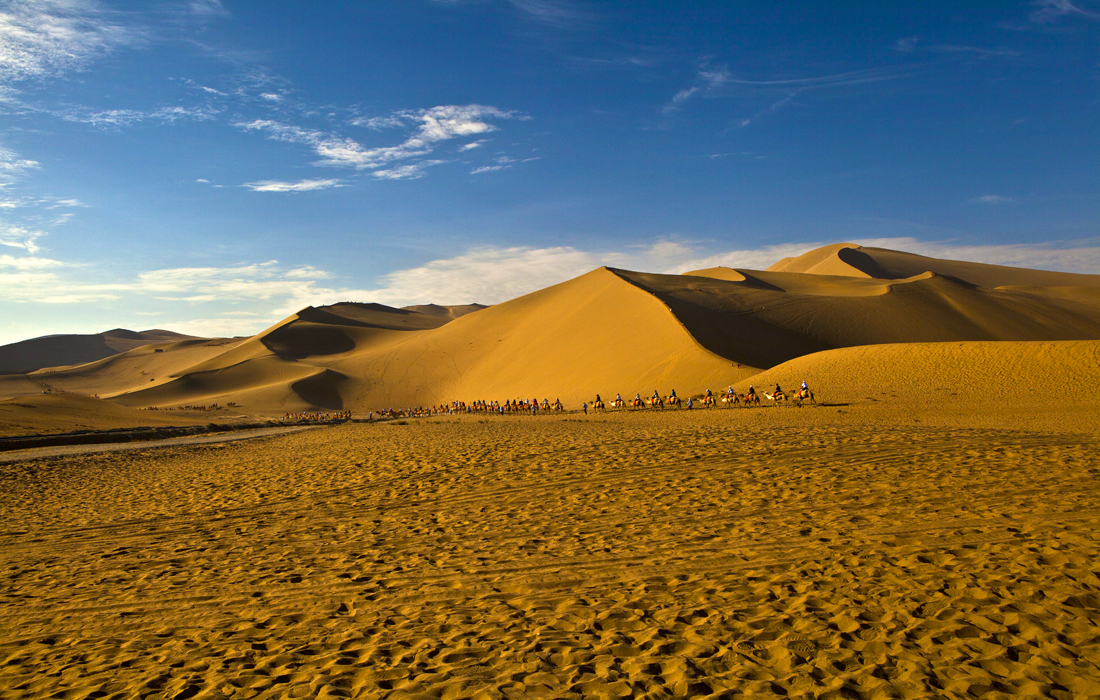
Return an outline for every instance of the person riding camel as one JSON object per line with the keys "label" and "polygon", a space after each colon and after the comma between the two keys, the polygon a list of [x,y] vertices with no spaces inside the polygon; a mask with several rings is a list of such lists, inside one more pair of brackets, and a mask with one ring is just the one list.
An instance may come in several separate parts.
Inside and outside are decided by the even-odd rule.
{"label": "person riding camel", "polygon": [[596,406],[598,404],[602,403],[602,401],[598,392],[593,403],[593,406]]}
{"label": "person riding camel", "polygon": [[748,389],[747,396],[755,396],[756,394],[754,387],[754,386],[750,385]]}
{"label": "person riding camel", "polygon": [[659,399],[659,392],[655,389],[653,393],[653,399]]}
{"label": "person riding camel", "polygon": [[777,382],[773,395],[777,396],[782,394],[783,393],[781,389],[779,384]]}
{"label": "person riding camel", "polygon": [[808,396],[809,390],[807,382],[804,379],[801,384],[800,392],[800,396],[805,397],[803,396]]}
{"label": "person riding camel", "polygon": [[676,392],[675,389],[673,389],[670,394],[670,398],[674,399],[677,398]]}
{"label": "person riding camel", "polygon": [[706,391],[706,397],[708,398],[712,397],[712,391],[708,388]]}
{"label": "person riding camel", "polygon": [[616,402],[622,402],[622,400],[621,393],[617,393],[616,398]]}
{"label": "person riding camel", "polygon": [[636,395],[635,400],[640,400],[640,392],[637,392]]}

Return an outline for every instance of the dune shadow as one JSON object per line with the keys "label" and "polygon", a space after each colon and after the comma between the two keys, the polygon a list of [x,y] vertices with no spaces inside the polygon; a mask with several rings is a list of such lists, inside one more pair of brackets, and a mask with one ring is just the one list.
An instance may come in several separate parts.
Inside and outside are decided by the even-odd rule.
{"label": "dune shadow", "polygon": [[349,378],[344,375],[329,368],[323,371],[292,383],[290,388],[305,401],[314,406],[330,410],[340,410],[344,409],[344,403],[337,387]]}

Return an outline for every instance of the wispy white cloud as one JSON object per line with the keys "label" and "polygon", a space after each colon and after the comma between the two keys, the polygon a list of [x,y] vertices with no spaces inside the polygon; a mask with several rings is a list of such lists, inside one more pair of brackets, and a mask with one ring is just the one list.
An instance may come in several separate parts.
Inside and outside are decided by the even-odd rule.
{"label": "wispy white cloud", "polygon": [[[472,170],[470,174],[478,174],[503,170],[510,168],[516,163],[521,161],[505,156],[499,156],[494,159],[494,164],[478,167]],[[523,161],[536,160],[534,157]]]}
{"label": "wispy white cloud", "polygon": [[[512,8],[524,17],[546,25],[562,28],[586,26],[590,21],[590,15],[575,3],[568,0],[496,0],[500,5]],[[434,0],[436,4],[448,6],[460,6],[479,3],[483,0]]]}
{"label": "wispy white cloud", "polygon": [[[289,182],[269,180],[246,183],[242,186],[258,192],[305,192],[344,186],[339,179],[307,179],[296,182]],[[206,182],[204,179],[199,182]]]}
{"label": "wispy white cloud", "polygon": [[5,254],[0,254],[0,268],[14,269],[22,271],[31,270],[39,270],[60,267],[65,265],[59,261],[44,258],[32,257],[17,257]]}
{"label": "wispy white cloud", "polygon": [[458,150],[463,152],[475,149],[481,147],[485,142],[485,140],[480,140],[462,145]]}
{"label": "wispy white cloud", "polygon": [[983,195],[969,200],[973,203],[990,204],[994,205],[1007,203],[1015,201],[1014,198],[998,195]]}
{"label": "wispy white cloud", "polygon": [[[1019,51],[1004,49],[994,49],[956,44],[937,44],[924,47],[927,51],[946,54],[957,53],[971,53],[983,56],[1017,56],[1021,55]],[[920,37],[915,35],[894,40],[893,48],[896,52],[911,53],[920,48]]]}
{"label": "wispy white cloud", "polygon": [[507,0],[511,5],[529,17],[539,22],[556,26],[575,26],[579,23],[585,22],[588,18],[587,14],[574,4],[563,0]]}
{"label": "wispy white cloud", "polygon": [[894,50],[907,53],[915,50],[920,40],[919,36],[914,35],[895,40],[893,46]]}
{"label": "wispy white cloud", "polygon": [[220,0],[192,0],[189,5],[189,9],[191,13],[200,17],[222,17],[229,16],[229,12],[224,6]]}
{"label": "wispy white cloud", "polygon": [[986,57],[1001,56],[1020,56],[1022,52],[1008,49],[995,49],[954,44],[941,44],[928,47],[930,51],[938,53],[968,53],[975,54]]}
{"label": "wispy white cloud", "polygon": [[1036,0],[1032,3],[1037,9],[1031,14],[1031,20],[1036,23],[1045,24],[1053,23],[1065,17],[1078,17],[1094,21],[1100,20],[1100,12],[1087,9],[1081,7],[1070,0]]}
{"label": "wispy white cloud", "polygon": [[0,183],[10,182],[26,173],[27,171],[39,168],[39,163],[35,161],[22,158],[15,153],[7,149],[0,147]]}
{"label": "wispy white cloud", "polygon": [[0,9],[0,82],[18,81],[57,75],[68,71],[82,69],[92,60],[119,47],[135,43],[141,39],[140,33],[115,21],[115,15],[94,0],[17,0]]}
{"label": "wispy white cloud", "polygon": [[371,173],[376,179],[391,180],[400,180],[417,179],[424,176],[426,168],[445,162],[441,160],[425,160],[412,164],[402,165],[384,169],[376,170]]}
{"label": "wispy white cloud", "polygon": [[[374,129],[396,127],[412,128],[412,133],[401,143],[393,146],[367,147],[354,139],[271,120],[261,119],[237,123],[238,127],[251,131],[265,133],[270,139],[309,146],[320,158],[315,165],[342,167],[375,171],[374,176],[381,179],[410,179],[422,176],[425,168],[438,163],[427,159],[440,143],[453,139],[488,133],[497,128],[490,120],[526,118],[516,113],[484,105],[445,105],[423,110],[400,111],[386,117],[355,120],[355,124]],[[407,164],[389,167],[396,161],[414,161]]]}
{"label": "wispy white cloud", "polygon": [[182,121],[203,121],[215,118],[220,110],[208,105],[191,107],[173,106],[147,110],[120,109],[104,110],[94,110],[83,107],[74,107],[53,111],[55,115],[66,121],[89,124],[96,127],[117,128],[147,121],[172,124]]}
{"label": "wispy white cloud", "polygon": [[726,68],[704,68],[697,72],[694,85],[678,91],[662,109],[664,113],[668,114],[677,110],[685,103],[697,95],[705,95],[713,93],[732,80],[732,76]]}
{"label": "wispy white cloud", "polygon": [[31,254],[37,253],[40,249],[36,242],[40,238],[45,235],[45,231],[29,229],[21,226],[7,224],[0,222],[0,245],[15,248],[20,248],[25,250]]}

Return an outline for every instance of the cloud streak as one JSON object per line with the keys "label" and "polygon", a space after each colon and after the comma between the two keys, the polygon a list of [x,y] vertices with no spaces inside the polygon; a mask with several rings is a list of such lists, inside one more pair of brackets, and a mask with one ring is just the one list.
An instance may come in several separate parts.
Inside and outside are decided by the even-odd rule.
{"label": "cloud streak", "polygon": [[[272,140],[305,145],[321,158],[314,165],[375,171],[374,176],[380,179],[412,179],[422,176],[424,169],[441,162],[427,159],[441,143],[454,139],[484,134],[497,130],[492,120],[525,119],[522,115],[490,106],[473,105],[445,105],[423,110],[405,110],[383,117],[354,120],[354,124],[375,130],[387,128],[404,128],[413,130],[399,145],[368,147],[354,139],[271,120],[259,119],[235,124],[246,131],[262,133]],[[400,160],[414,162],[397,165]]]}
{"label": "cloud streak", "polygon": [[339,179],[307,179],[296,182],[290,182],[269,180],[247,183],[242,186],[257,192],[307,192],[344,186]]}
{"label": "cloud streak", "polygon": [[35,161],[22,158],[17,154],[12,151],[0,147],[0,184],[5,183],[9,183],[24,175],[27,171],[39,168],[39,163]]}
{"label": "cloud streak", "polygon": [[1082,8],[1070,0],[1039,0],[1033,3],[1037,8],[1031,15],[1031,21],[1042,24],[1054,23],[1065,17],[1078,17],[1094,21],[1100,20],[1100,13]]}
{"label": "cloud streak", "polygon": [[221,110],[208,106],[187,107],[179,106],[168,106],[150,110],[116,109],[108,110],[93,110],[86,108],[68,108],[51,112],[65,121],[87,124],[102,128],[115,128],[129,126],[139,123],[149,121],[165,124],[173,124],[184,121],[204,121],[214,119]]}
{"label": "cloud streak", "polygon": [[112,20],[112,14],[93,0],[16,0],[0,11],[0,82],[20,81],[55,76],[73,70],[80,70],[95,58],[119,47],[136,43],[140,38],[133,28],[124,27]]}

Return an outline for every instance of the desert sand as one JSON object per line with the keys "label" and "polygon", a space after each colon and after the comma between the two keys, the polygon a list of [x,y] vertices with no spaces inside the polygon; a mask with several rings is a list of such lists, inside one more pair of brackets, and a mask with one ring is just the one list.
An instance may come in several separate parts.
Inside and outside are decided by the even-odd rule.
{"label": "desert sand", "polygon": [[1100,553],[1098,413],[1065,409],[1061,432],[974,426],[957,416],[952,427],[916,423],[909,403],[838,407],[525,417],[433,419],[396,424],[359,424],[239,442],[89,455],[0,465],[5,491],[2,502],[0,697],[553,697],[1030,697],[1085,698],[1100,694],[1100,583],[1094,565]]}
{"label": "desert sand", "polygon": [[[9,434],[63,429],[66,425],[180,424],[188,412],[143,409],[233,401],[243,416],[329,408],[373,409],[449,400],[562,397],[573,411],[555,415],[453,415],[331,426],[212,442],[183,441],[82,451],[6,453],[0,465],[0,698],[278,698],[289,697],[552,698],[685,697],[912,698],[1100,698],[1100,277],[984,266],[841,244],[760,271],[719,268],[676,276],[603,269],[497,306],[392,308],[360,303],[305,309],[252,338],[187,340],[139,347],[89,364],[5,376],[0,390],[36,393],[0,403],[0,428]],[[683,398],[703,391],[792,389],[805,379],[815,392],[816,404],[579,413],[579,401],[676,389]]]}

